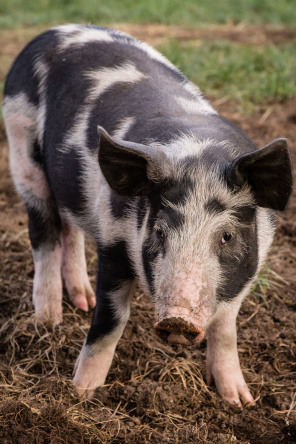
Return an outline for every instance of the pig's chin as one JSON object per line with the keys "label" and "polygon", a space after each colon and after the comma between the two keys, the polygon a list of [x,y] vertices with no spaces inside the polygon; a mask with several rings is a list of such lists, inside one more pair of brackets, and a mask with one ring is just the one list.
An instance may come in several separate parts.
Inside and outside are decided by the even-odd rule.
{"label": "pig's chin", "polygon": [[187,321],[182,318],[175,317],[163,319],[161,322],[156,323],[154,326],[156,333],[161,340],[166,343],[171,344],[180,344],[186,346],[191,346],[197,344],[202,341],[205,335],[204,331],[201,327],[197,326],[192,323]]}

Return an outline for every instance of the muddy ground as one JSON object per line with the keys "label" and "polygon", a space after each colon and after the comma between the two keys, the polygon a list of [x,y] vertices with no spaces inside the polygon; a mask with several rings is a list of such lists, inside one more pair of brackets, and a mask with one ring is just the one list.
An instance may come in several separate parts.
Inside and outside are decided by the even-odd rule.
{"label": "muddy ground", "polygon": [[[31,299],[33,272],[33,266],[27,228],[27,216],[15,192],[9,175],[7,145],[2,121],[0,127],[0,385],[0,439],[1,443],[169,443],[296,443],[295,353],[296,237],[296,194],[294,193],[285,214],[279,217],[277,233],[268,259],[268,265],[283,281],[269,272],[267,279],[281,285],[267,288],[263,285],[244,302],[238,318],[238,346],[243,372],[257,403],[241,411],[223,402],[213,388],[205,385],[205,342],[192,349],[184,349],[179,346],[171,347],[161,344],[155,336],[152,328],[155,318],[153,306],[140,290],[136,292],[132,304],[132,315],[117,349],[114,361],[105,386],[97,391],[94,400],[85,402],[77,397],[71,383],[72,368],[90,323],[91,313],[83,314],[69,305],[66,294],[64,300],[64,323],[53,330],[50,326],[37,326],[34,321]],[[296,99],[259,110],[253,116],[236,113],[236,105],[221,99],[214,101],[215,106],[225,116],[241,127],[260,147],[277,137],[288,137],[296,167]],[[251,38],[264,45],[270,38],[274,43],[295,39],[295,35],[262,29],[255,31],[228,27],[213,29],[209,34],[240,41]],[[17,32],[9,38],[8,33],[2,33],[0,39],[0,56],[6,59],[14,57],[26,41],[26,33]],[[160,27],[141,27],[127,29],[137,36],[153,43],[170,32]],[[92,241],[87,241],[87,256],[91,281],[95,287],[96,256]],[[186,38],[179,28],[172,28],[172,34]],[[206,34],[197,38],[209,38]]]}

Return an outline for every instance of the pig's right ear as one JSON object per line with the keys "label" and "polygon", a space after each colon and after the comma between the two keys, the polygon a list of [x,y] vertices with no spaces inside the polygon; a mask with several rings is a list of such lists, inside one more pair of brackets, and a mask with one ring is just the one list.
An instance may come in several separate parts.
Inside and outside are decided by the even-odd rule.
{"label": "pig's right ear", "polygon": [[102,172],[110,187],[118,194],[128,196],[147,195],[151,192],[152,184],[152,176],[154,177],[157,171],[153,150],[147,146],[112,138],[102,127],[98,127],[100,139],[98,157],[100,167]]}
{"label": "pig's right ear", "polygon": [[256,201],[259,206],[276,210],[284,210],[292,190],[293,180],[291,163],[288,146],[286,139],[278,139],[260,150],[245,154],[240,156],[233,161],[228,171],[228,181],[231,186],[242,187],[245,183],[249,186]]}

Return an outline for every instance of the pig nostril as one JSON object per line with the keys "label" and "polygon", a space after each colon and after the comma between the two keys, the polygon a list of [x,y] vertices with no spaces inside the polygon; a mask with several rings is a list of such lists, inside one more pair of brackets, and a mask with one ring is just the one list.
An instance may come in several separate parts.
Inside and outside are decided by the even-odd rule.
{"label": "pig nostril", "polygon": [[160,339],[167,343],[175,343],[191,345],[201,341],[204,337],[204,333],[203,329],[199,327],[187,322],[181,318],[167,318],[156,324],[155,323],[155,328],[156,332]]}
{"label": "pig nostril", "polygon": [[187,340],[188,339],[189,341],[193,341],[197,337],[199,333],[198,332],[184,331],[183,330],[183,334]]}
{"label": "pig nostril", "polygon": [[170,331],[163,329],[156,329],[156,332],[158,336],[162,341],[166,343],[168,342],[168,338],[171,333]]}

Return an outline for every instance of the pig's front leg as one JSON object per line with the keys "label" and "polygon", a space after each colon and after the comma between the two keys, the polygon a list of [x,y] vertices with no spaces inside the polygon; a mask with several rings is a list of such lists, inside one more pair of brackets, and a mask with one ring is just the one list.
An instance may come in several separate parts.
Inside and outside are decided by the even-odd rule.
{"label": "pig's front leg", "polygon": [[91,327],[74,368],[74,382],[79,394],[88,398],[92,397],[96,388],[104,384],[113,359],[115,349],[124,329],[129,317],[130,311],[130,304],[129,297],[134,279],[125,250],[124,244],[118,244],[113,247],[99,251],[99,267],[97,287],[97,301]]}
{"label": "pig's front leg", "polygon": [[208,330],[207,343],[207,383],[209,384],[214,380],[217,389],[220,395],[232,404],[242,408],[241,400],[246,403],[253,403],[254,399],[249,390],[244,379],[240,366],[237,348],[237,342],[236,319],[239,306],[233,306],[224,309],[213,322]]}

